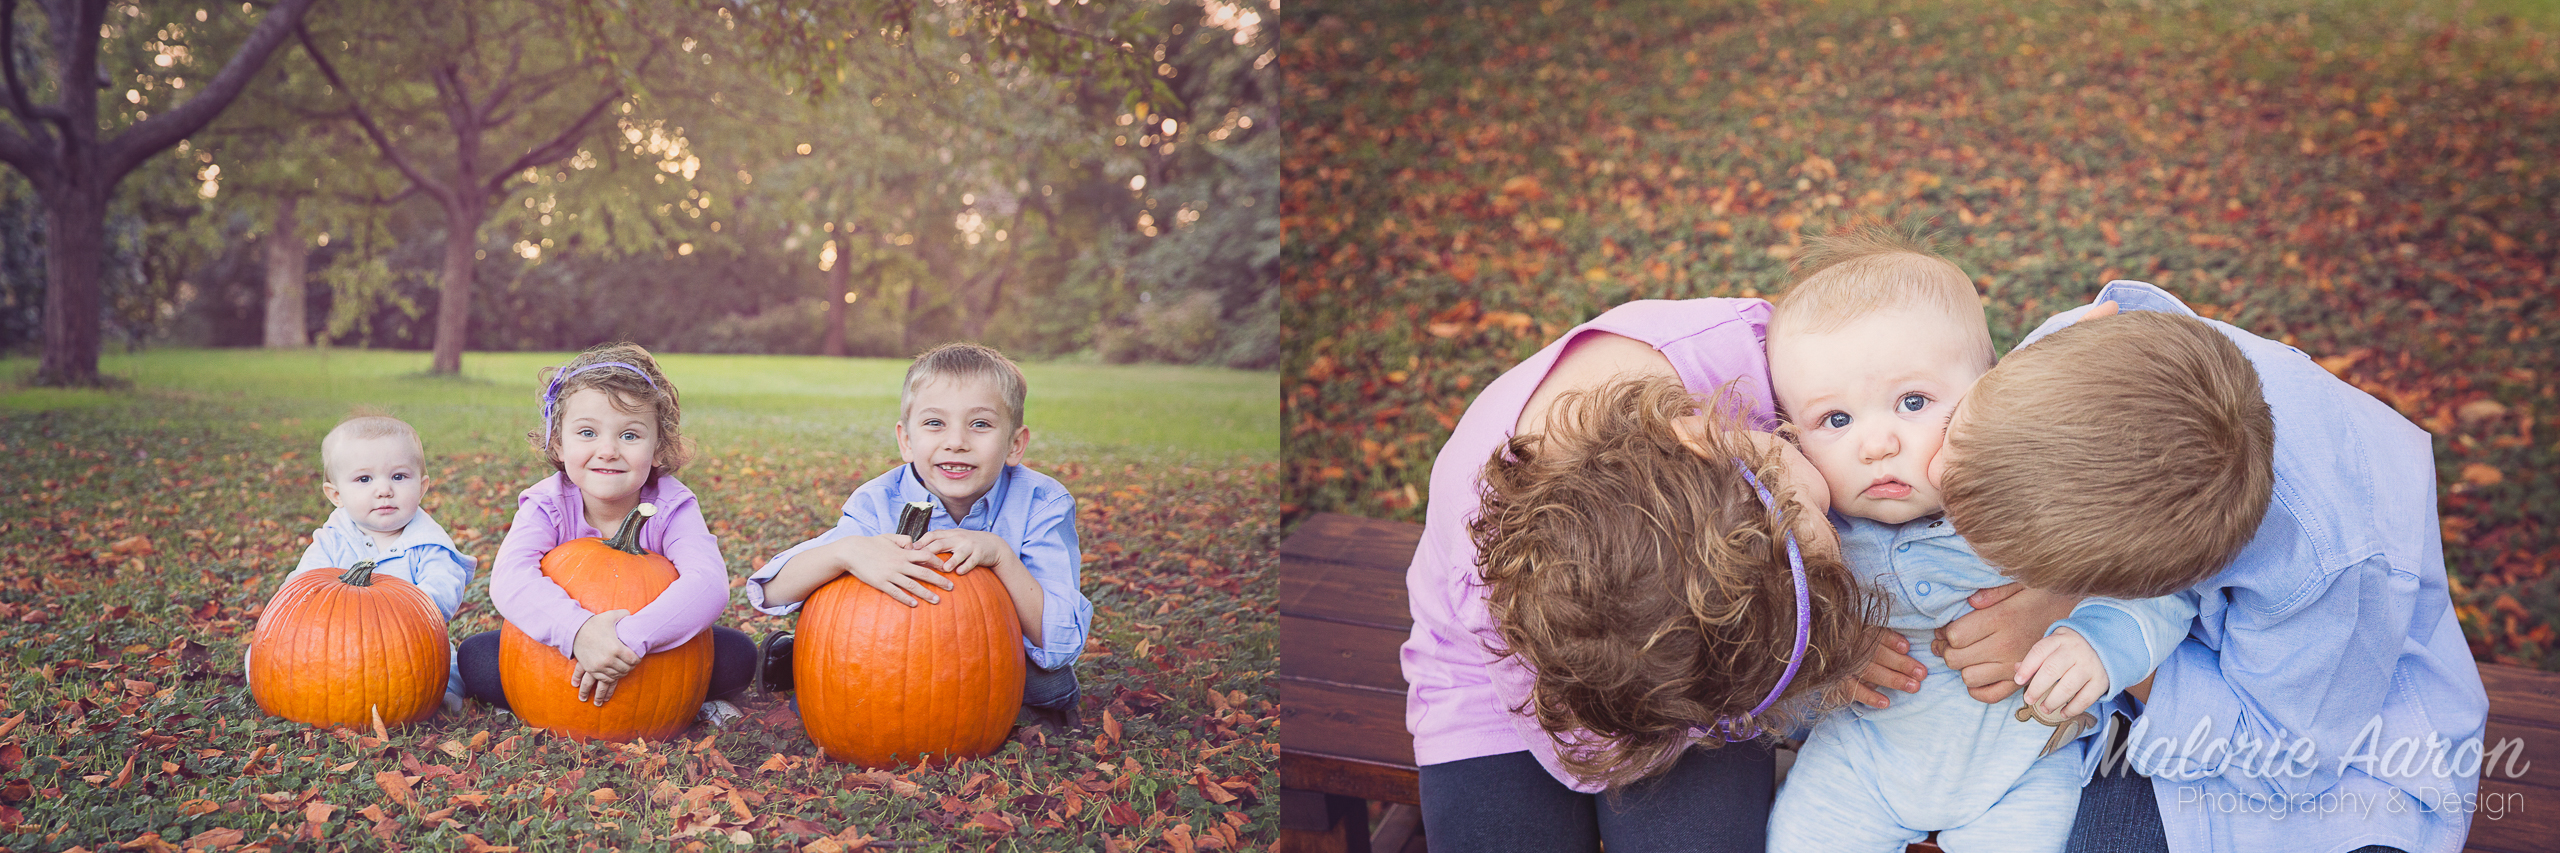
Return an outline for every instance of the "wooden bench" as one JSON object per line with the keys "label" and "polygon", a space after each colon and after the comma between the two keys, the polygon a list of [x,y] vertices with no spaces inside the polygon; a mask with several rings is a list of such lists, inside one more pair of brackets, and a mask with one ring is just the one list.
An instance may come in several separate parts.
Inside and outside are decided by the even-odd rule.
{"label": "wooden bench", "polygon": [[[1419,525],[1321,513],[1308,519],[1280,545],[1281,666],[1279,684],[1282,724],[1280,770],[1285,827],[1339,829],[1344,849],[1360,853],[1379,847],[1395,853],[1414,829],[1419,792],[1410,736],[1404,728],[1405,689],[1396,652],[1411,628],[1403,575],[1423,529]],[[2522,747],[2521,757],[2486,770],[2467,850],[2479,853],[2545,853],[2560,848],[2560,735],[2560,674],[2494,664],[2479,666],[2491,701],[2486,743],[2493,749],[2512,738]],[[1395,804],[1372,833],[1367,803]]]}

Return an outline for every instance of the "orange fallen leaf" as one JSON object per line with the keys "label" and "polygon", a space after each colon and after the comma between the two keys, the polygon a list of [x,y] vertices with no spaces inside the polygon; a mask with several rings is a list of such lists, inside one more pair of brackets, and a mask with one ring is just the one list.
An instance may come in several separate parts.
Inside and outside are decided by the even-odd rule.
{"label": "orange fallen leaf", "polygon": [[412,785],[402,773],[395,771],[382,771],[374,774],[374,778],[381,790],[395,803],[404,807],[414,807],[412,800]]}
{"label": "orange fallen leaf", "polygon": [[2499,469],[2482,463],[2469,463],[2464,466],[2460,476],[2466,482],[2476,487],[2488,487],[2503,483],[2504,475]]}
{"label": "orange fallen leaf", "polygon": [[2507,414],[2508,408],[2497,401],[2489,399],[2480,399],[2462,405],[2456,409],[2456,418],[2461,424],[2469,425],[2498,418]]}
{"label": "orange fallen leaf", "polygon": [[149,853],[181,853],[181,848],[166,841],[156,832],[147,832],[135,838],[119,845],[119,849],[149,851]]}
{"label": "orange fallen leaf", "polygon": [[179,846],[189,849],[218,850],[226,849],[241,843],[245,837],[245,833],[240,829],[226,827],[207,830],[185,839]]}

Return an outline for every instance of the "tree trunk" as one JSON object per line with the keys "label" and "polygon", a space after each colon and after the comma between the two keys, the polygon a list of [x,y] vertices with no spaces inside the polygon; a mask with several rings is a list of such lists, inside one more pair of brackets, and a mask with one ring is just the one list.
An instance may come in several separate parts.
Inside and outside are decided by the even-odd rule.
{"label": "tree trunk", "polygon": [[98,369],[103,326],[101,266],[105,251],[105,194],[88,175],[67,176],[58,190],[46,196],[46,240],[47,300],[43,322],[44,339],[36,385],[82,387],[116,384],[102,379]]}
{"label": "tree trunk", "polygon": [[[834,265],[828,274],[830,298],[828,304],[825,332],[822,345],[822,354],[829,357],[844,357],[846,353],[846,321],[850,305],[848,288],[852,261],[848,251],[840,251]],[[844,241],[849,247],[850,239]]]}
{"label": "tree trunk", "polygon": [[308,345],[305,303],[308,253],[299,239],[295,197],[287,196],[281,200],[270,234],[265,239],[266,280],[268,291],[265,320],[264,347],[274,349],[298,349]]}
{"label": "tree trunk", "polygon": [[447,203],[446,207],[447,241],[444,256],[432,372],[436,374],[458,374],[465,344],[474,279],[476,234],[485,212],[461,203]]}

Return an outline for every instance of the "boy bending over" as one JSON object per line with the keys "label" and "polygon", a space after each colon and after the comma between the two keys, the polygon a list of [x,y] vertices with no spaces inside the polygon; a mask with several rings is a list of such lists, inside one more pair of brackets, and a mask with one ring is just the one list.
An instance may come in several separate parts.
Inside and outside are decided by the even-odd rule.
{"label": "boy bending over", "polygon": [[[2187,635],[2155,673],[2107,709],[2133,721],[2123,758],[2086,787],[2074,840],[2129,850],[2457,850],[2464,843],[2479,782],[2476,761],[2486,713],[2486,694],[2449,602],[2430,437],[2384,404],[2335,377],[2294,348],[2197,315],[2157,286],[2117,280],[2097,295],[2125,313],[2077,323],[2078,308],[2049,320],[1978,383],[1950,424],[1939,475],[1949,513],[1983,556],[2026,585],[2072,589],[2078,582],[2151,567],[2173,576],[2201,604]],[[2004,602],[1985,609],[1991,640],[1972,639],[1947,657],[1997,672],[2006,649],[2045,627]],[[2224,381],[2242,374],[2253,380],[2245,393]]]}

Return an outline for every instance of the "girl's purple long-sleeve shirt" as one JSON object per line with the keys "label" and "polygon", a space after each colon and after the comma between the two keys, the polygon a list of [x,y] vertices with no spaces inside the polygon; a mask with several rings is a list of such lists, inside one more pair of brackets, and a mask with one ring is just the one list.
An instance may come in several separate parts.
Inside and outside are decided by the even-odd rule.
{"label": "girl's purple long-sleeve shirt", "polygon": [[1508,440],[1527,401],[1572,340],[1594,331],[1614,333],[1651,345],[1666,358],[1689,391],[1704,394],[1731,385],[1754,428],[1774,425],[1765,343],[1770,304],[1760,299],[1712,298],[1673,301],[1645,300],[1618,306],[1573,329],[1491,383],[1468,408],[1434,462],[1424,532],[1406,578],[1414,627],[1399,652],[1402,672],[1408,684],[1407,726],[1413,735],[1417,764],[1428,765],[1527,750],[1560,782],[1577,791],[1598,792],[1602,786],[1573,775],[1558,763],[1553,738],[1530,716],[1513,711],[1528,702],[1536,674],[1517,658],[1495,654],[1499,638],[1466,524],[1480,511],[1479,475],[1494,451]]}
{"label": "girl's purple long-sleeve shirt", "polygon": [[[500,615],[538,641],[570,657],[578,630],[594,615],[540,570],[541,558],[554,547],[579,538],[601,536],[585,516],[582,493],[564,474],[555,474],[522,491],[514,520],[496,555],[490,575],[490,596]],[[666,556],[678,570],[678,578],[651,603],[625,617],[616,627],[619,640],[634,652],[644,656],[682,643],[709,627],[728,603],[727,569],[715,536],[708,531],[695,495],[673,476],[660,475],[641,490],[641,501],[655,505],[656,513],[641,526],[640,543],[647,551]]]}

